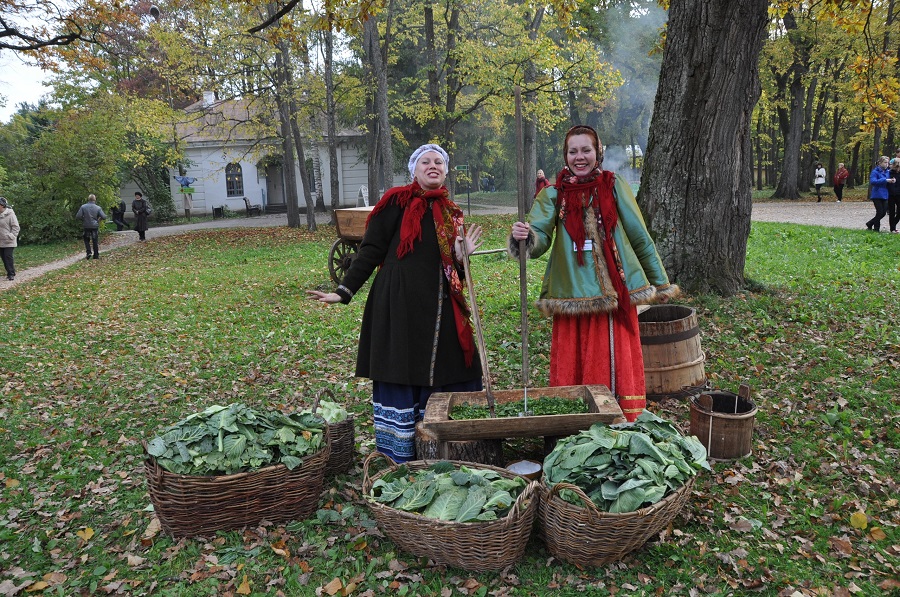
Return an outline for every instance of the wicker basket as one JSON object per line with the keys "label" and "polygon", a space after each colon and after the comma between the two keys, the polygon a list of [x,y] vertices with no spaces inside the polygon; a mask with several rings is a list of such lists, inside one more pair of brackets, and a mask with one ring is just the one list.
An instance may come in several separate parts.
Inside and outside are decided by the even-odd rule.
{"label": "wicker basket", "polygon": [[[332,475],[346,472],[353,467],[355,460],[355,431],[353,415],[349,415],[346,420],[333,424],[329,424],[329,428],[331,440],[331,452],[326,466],[325,475]],[[327,393],[333,401],[337,401],[331,389],[325,388],[317,394],[312,410],[316,413],[322,394]]]}
{"label": "wicker basket", "polygon": [[175,537],[186,537],[239,528],[266,520],[272,522],[304,519],[309,517],[317,510],[330,449],[329,428],[325,425],[325,446],[317,452],[304,458],[301,465],[292,470],[280,464],[252,471],[220,476],[202,476],[175,474],[161,468],[153,457],[148,456],[145,461],[145,468],[151,500],[163,531]]}
{"label": "wicker basket", "polygon": [[[651,506],[629,513],[609,513],[600,511],[580,488],[568,483],[559,483],[549,489],[542,485],[541,522],[544,540],[551,554],[558,558],[579,566],[596,566],[616,561],[642,546],[649,539],[669,524],[679,512],[689,496],[696,477],[691,477],[685,485]],[[560,498],[556,493],[566,488],[577,494],[586,506],[576,506]]]}
{"label": "wicker basket", "polygon": [[[494,521],[462,523],[438,520],[403,511],[369,500],[368,504],[380,529],[401,549],[418,557],[427,557],[437,564],[451,566],[471,571],[497,571],[515,563],[524,553],[533,524],[538,500],[539,482],[533,481],[524,488],[506,517]],[[375,482],[389,471],[399,468],[388,456],[375,452],[366,458],[363,468],[363,492],[368,497]],[[463,465],[494,471],[506,478],[515,478],[514,473],[492,466],[454,461],[448,461],[457,466]],[[378,456],[388,461],[389,467],[372,477],[368,476],[370,463]],[[405,463],[411,472],[423,470],[434,463],[427,461],[413,461]]]}

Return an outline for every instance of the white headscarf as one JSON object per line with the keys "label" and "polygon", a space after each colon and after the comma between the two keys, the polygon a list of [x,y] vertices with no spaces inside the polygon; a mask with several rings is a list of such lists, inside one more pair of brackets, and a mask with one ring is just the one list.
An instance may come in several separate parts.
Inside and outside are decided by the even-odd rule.
{"label": "white headscarf", "polygon": [[425,153],[431,151],[436,152],[441,155],[444,161],[444,166],[445,174],[449,174],[449,157],[447,153],[443,148],[436,144],[425,144],[416,149],[409,158],[408,168],[411,179],[415,178],[414,174],[416,165],[420,157]]}

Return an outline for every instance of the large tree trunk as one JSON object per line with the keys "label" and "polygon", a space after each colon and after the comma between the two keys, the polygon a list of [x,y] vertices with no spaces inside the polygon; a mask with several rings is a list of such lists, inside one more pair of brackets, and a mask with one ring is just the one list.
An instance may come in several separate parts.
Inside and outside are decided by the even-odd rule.
{"label": "large tree trunk", "polygon": [[767,27],[767,1],[761,0],[673,0],[670,5],[667,38],[653,114],[639,200],[671,278],[690,292],[714,291],[727,296],[741,291],[752,205],[750,152],[752,112],[760,93],[758,59]]}

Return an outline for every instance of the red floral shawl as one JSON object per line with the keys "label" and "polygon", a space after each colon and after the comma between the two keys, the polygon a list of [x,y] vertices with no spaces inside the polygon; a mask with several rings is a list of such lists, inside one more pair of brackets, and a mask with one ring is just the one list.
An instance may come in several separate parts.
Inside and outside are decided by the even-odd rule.
{"label": "red floral shawl", "polygon": [[471,367],[474,351],[474,345],[472,327],[470,321],[470,311],[466,303],[460,279],[453,258],[452,248],[457,237],[457,230],[463,223],[463,212],[449,197],[449,193],[446,187],[433,190],[425,190],[415,181],[409,185],[390,189],[377,204],[369,216],[369,220],[389,205],[396,204],[403,210],[397,256],[400,260],[407,254],[413,252],[415,242],[422,239],[421,221],[431,201],[433,215],[444,275],[448,282],[453,307],[458,339],[464,355],[466,366]]}

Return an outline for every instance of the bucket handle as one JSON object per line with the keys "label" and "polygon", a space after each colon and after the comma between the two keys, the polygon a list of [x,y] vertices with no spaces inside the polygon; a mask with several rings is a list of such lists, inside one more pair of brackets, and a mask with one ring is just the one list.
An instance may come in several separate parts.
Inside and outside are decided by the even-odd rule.
{"label": "bucket handle", "polygon": [[[750,401],[751,393],[751,387],[747,384],[740,384],[738,392],[738,396],[748,402]],[[737,414],[737,398],[735,401],[735,414]]]}

